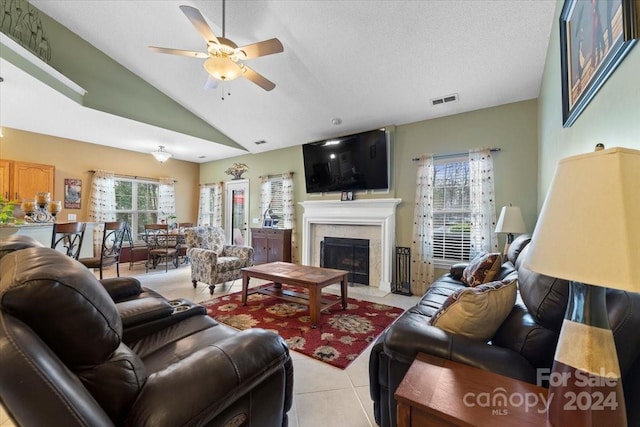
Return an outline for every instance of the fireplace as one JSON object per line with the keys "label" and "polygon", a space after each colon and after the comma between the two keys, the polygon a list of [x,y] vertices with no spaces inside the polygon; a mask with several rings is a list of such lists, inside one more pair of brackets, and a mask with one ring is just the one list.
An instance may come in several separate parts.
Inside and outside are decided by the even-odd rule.
{"label": "fireplace", "polygon": [[320,267],[332,268],[349,271],[349,282],[369,285],[370,278],[369,273],[369,239],[362,239],[331,237],[325,237],[321,243],[320,254]]}
{"label": "fireplace", "polygon": [[327,236],[336,237],[369,239],[369,286],[385,292],[391,292],[393,251],[395,243],[395,208],[400,203],[401,199],[360,199],[346,202],[338,200],[312,200],[298,203],[304,208],[303,218],[301,252],[301,264],[306,265],[320,266],[320,242]]}

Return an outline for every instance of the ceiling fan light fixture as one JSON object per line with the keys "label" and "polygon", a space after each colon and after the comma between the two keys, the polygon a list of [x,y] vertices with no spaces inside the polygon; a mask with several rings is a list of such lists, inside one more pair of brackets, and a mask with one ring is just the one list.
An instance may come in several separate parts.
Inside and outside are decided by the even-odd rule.
{"label": "ceiling fan light fixture", "polygon": [[241,75],[242,71],[239,65],[235,62],[228,58],[213,56],[204,62],[204,69],[213,77],[222,81],[230,81],[236,79]]}
{"label": "ceiling fan light fixture", "polygon": [[158,162],[163,163],[173,156],[172,154],[166,151],[164,146],[160,145],[158,150],[150,152],[155,158]]}

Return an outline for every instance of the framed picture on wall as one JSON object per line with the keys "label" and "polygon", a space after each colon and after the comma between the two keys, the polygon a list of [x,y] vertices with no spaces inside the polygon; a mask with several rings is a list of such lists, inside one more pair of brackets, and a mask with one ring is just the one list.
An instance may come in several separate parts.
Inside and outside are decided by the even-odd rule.
{"label": "framed picture on wall", "polygon": [[269,218],[265,218],[263,221],[263,228],[272,228],[273,226],[273,220]]}
{"label": "framed picture on wall", "polygon": [[640,24],[637,15],[636,0],[565,0],[560,17],[560,39],[563,127],[571,126],[637,41]]}
{"label": "framed picture on wall", "polygon": [[65,178],[64,183],[64,190],[65,194],[64,201],[64,209],[81,209],[82,180],[76,179]]}
{"label": "framed picture on wall", "polygon": [[352,201],[353,199],[353,192],[351,191],[343,191],[341,195],[341,201]]}

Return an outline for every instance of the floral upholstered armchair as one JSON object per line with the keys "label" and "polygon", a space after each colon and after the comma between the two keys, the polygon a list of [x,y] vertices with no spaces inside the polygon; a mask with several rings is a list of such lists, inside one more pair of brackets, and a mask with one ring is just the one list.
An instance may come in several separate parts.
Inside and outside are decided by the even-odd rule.
{"label": "floral upholstered armchair", "polygon": [[254,248],[248,246],[230,245],[225,245],[225,234],[223,228],[208,226],[200,226],[185,229],[185,240],[187,247],[187,255],[191,264],[191,277],[194,288],[197,286],[197,282],[202,282],[207,284],[212,295],[216,284],[236,279],[241,277],[241,269],[252,265]]}

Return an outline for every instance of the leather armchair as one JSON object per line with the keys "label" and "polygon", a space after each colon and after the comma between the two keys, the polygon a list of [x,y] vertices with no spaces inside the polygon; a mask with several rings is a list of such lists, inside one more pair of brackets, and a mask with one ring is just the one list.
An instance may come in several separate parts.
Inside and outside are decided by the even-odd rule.
{"label": "leather armchair", "polygon": [[29,236],[17,234],[13,234],[0,241],[0,260],[6,255],[11,253],[17,250],[34,247],[45,247],[42,243]]}
{"label": "leather armchair", "polygon": [[185,239],[187,247],[187,255],[191,264],[191,276],[194,289],[199,281],[209,285],[210,295],[214,292],[215,284],[241,278],[241,268],[251,266],[253,259],[253,248],[249,246],[235,245],[225,245],[225,232],[221,227],[201,226],[185,229]]}
{"label": "leather armchair", "polygon": [[114,298],[124,298],[121,302],[152,299],[153,295],[139,296],[145,293],[143,287],[137,295],[125,278],[102,285],[86,267],[74,260],[50,248],[32,247],[5,253],[0,262],[0,344],[2,364],[0,371],[0,398],[9,415],[17,425],[113,426],[117,425],[154,426],[198,425],[216,426],[237,425],[285,426],[292,401],[293,369],[287,346],[276,333],[258,329],[239,332],[194,309],[191,314],[165,324],[157,323],[124,343],[123,319]]}
{"label": "leather armchair", "polygon": [[[489,342],[475,340],[448,332],[429,325],[429,321],[450,294],[465,286],[460,280],[464,264],[454,265],[449,273],[435,281],[415,306],[403,313],[376,341],[371,351],[369,367],[370,381],[370,394],[373,401],[375,421],[382,427],[396,426],[396,402],[394,393],[418,353],[422,352],[536,384],[538,369],[551,369],[568,299],[568,282],[532,272],[522,266],[531,236],[523,235],[514,240],[495,280],[501,280],[510,276],[518,278],[518,297],[511,312]],[[629,425],[640,425],[640,406],[636,403],[640,390],[640,342],[637,338],[637,332],[640,327],[640,294],[607,290],[607,309],[616,344],[622,376]]]}

